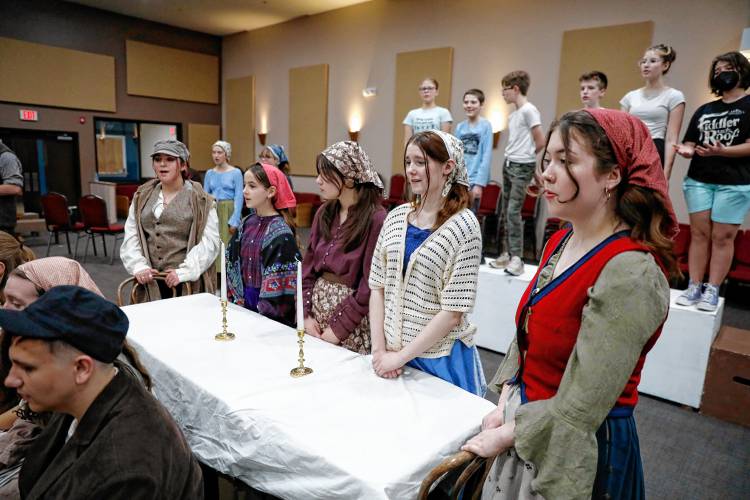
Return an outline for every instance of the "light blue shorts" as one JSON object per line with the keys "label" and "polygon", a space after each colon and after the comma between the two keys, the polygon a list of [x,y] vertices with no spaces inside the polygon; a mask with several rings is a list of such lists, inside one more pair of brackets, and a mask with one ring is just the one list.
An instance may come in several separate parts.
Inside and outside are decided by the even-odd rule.
{"label": "light blue shorts", "polygon": [[686,177],[683,183],[683,190],[688,210],[690,214],[707,210],[711,210],[711,220],[718,223],[731,224],[742,224],[750,208],[750,185],[728,185],[705,183]]}

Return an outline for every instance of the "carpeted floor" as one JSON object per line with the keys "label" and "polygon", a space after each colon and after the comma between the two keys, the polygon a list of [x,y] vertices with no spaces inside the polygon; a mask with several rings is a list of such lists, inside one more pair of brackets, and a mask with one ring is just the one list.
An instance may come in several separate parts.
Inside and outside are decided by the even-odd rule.
{"label": "carpeted floor", "polygon": [[[646,482],[646,492],[649,499],[682,500],[737,500],[750,498],[750,429],[705,416],[693,410],[648,396],[642,395],[635,413],[639,435]],[[115,300],[117,288],[121,281],[128,277],[118,258],[112,265],[101,253],[101,239],[98,244],[100,255],[94,258],[90,247],[85,267],[108,298]],[[736,286],[726,289],[727,303],[723,318],[724,324],[750,330],[750,289]],[[484,349],[480,351],[486,377],[489,381],[502,359],[502,355]],[[46,236],[27,239],[27,243],[42,258],[46,251]],[[68,255],[64,245],[53,245],[51,255]],[[489,393],[487,399],[497,402],[497,395]],[[303,229],[299,238],[304,241],[308,232]],[[108,252],[112,250],[111,238],[108,238]],[[83,239],[78,253],[82,255]]]}

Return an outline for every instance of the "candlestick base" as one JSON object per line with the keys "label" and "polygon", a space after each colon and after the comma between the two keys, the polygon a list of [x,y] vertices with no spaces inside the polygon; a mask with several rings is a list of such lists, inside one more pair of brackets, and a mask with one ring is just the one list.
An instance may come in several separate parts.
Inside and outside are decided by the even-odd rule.
{"label": "candlestick base", "polygon": [[222,331],[214,336],[215,341],[230,341],[235,339],[235,334],[227,330],[227,300],[220,300],[222,312]]}
{"label": "candlestick base", "polygon": [[313,372],[312,368],[306,367],[304,365],[304,350],[303,352],[304,336],[305,334],[304,329],[298,329],[297,331],[299,350],[298,358],[299,366],[295,367],[290,371],[290,375],[294,378],[298,378],[312,373]]}
{"label": "candlestick base", "polygon": [[216,334],[214,338],[218,341],[227,341],[234,340],[235,338],[235,334],[231,332],[221,332],[217,334]]}
{"label": "candlestick base", "polygon": [[290,371],[290,375],[295,378],[298,378],[312,373],[313,371],[311,368],[307,367],[296,367]]}

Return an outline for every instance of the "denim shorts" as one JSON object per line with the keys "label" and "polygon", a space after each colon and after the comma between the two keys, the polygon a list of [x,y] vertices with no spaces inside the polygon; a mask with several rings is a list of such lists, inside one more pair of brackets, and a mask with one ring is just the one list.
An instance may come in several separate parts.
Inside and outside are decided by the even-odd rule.
{"label": "denim shorts", "polygon": [[750,208],[750,185],[729,185],[705,183],[686,177],[683,183],[683,190],[689,214],[707,210],[711,211],[710,217],[713,222],[728,224],[742,224]]}

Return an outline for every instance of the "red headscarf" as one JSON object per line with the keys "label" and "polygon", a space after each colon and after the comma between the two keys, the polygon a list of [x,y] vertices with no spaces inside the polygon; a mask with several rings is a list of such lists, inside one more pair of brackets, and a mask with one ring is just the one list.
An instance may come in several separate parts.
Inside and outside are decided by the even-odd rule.
{"label": "red headscarf", "polygon": [[274,208],[279,209],[291,208],[296,207],[296,199],[290,185],[286,175],[273,165],[262,163],[261,165],[267,176],[272,186],[276,187],[276,193],[274,201]]}
{"label": "red headscarf", "polygon": [[670,236],[674,237],[678,231],[678,222],[674,212],[668,190],[668,185],[657,150],[645,124],[639,119],[625,112],[603,108],[587,109],[583,110],[588,112],[604,130],[612,146],[625,183],[650,189],[662,196],[670,219]]}

